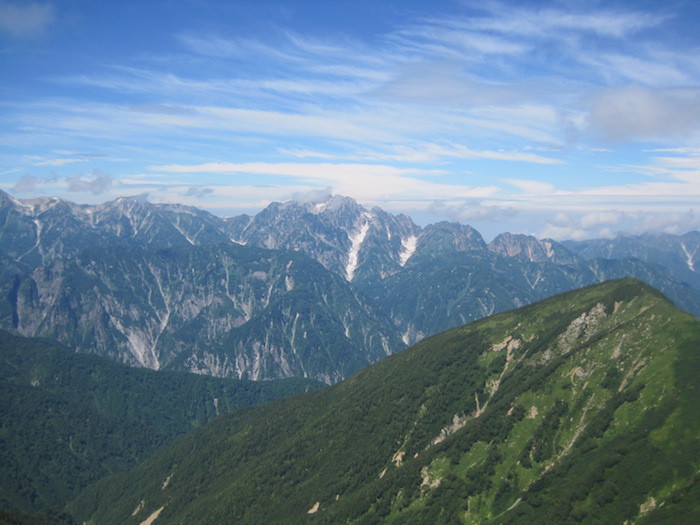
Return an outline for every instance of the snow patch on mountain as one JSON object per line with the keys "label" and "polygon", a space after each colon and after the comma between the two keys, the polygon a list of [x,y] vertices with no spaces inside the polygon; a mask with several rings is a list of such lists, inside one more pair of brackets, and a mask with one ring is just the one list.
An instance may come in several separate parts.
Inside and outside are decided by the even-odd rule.
{"label": "snow patch on mountain", "polygon": [[321,214],[328,208],[330,200],[325,201],[314,204],[309,211],[314,214]]}
{"label": "snow patch on mountain", "polygon": [[32,218],[36,231],[36,240],[33,246],[23,254],[16,258],[17,261],[21,261],[24,257],[36,250],[41,254],[41,236],[43,227],[41,222],[35,218]]}
{"label": "snow patch on mountain", "polygon": [[350,250],[348,256],[348,262],[346,268],[346,279],[351,282],[359,264],[359,258],[358,260],[359,251],[364,241],[370,226],[369,222],[365,221],[362,225],[359,230],[349,237],[351,242]]}
{"label": "snow patch on mountain", "polygon": [[112,318],[113,325],[127,338],[132,355],[141,366],[155,370],[160,369],[160,364],[157,356],[154,351],[154,345],[149,334],[142,330],[126,328],[117,318]]}
{"label": "snow patch on mountain", "polygon": [[177,219],[172,223],[173,225],[184,238],[188,241],[190,245],[195,245],[194,239],[190,237],[185,229],[180,226],[180,219],[178,216]]}
{"label": "snow patch on mountain", "polygon": [[415,252],[417,247],[417,236],[412,235],[407,238],[402,239],[402,250],[399,255],[400,259],[400,265],[403,267]]}
{"label": "snow patch on mountain", "polygon": [[555,255],[552,242],[548,240],[543,240],[545,241],[541,241],[541,245],[542,245],[545,251],[546,255],[549,259],[552,259]]}
{"label": "snow patch on mountain", "polygon": [[688,249],[684,243],[681,243],[681,247],[686,257],[686,262],[690,271],[696,272],[693,258],[695,255],[697,250],[695,250],[691,253]]}
{"label": "snow patch on mountain", "polygon": [[409,346],[419,341],[425,337],[425,334],[421,331],[416,329],[413,323],[409,322],[407,326],[405,331],[401,335],[401,339],[405,345]]}

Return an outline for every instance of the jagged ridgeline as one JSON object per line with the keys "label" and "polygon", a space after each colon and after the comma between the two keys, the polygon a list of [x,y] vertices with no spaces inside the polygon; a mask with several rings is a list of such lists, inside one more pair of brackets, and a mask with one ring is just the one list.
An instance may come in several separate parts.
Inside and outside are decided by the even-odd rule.
{"label": "jagged ridgeline", "polygon": [[0,327],[19,335],[49,337],[83,353],[93,353],[133,365],[247,379],[267,379],[295,376],[312,377],[328,383],[338,382],[365,366],[433,334],[496,313],[535,302],[558,293],[615,278],[636,277],[665,293],[679,308],[700,316],[700,233],[630,237],[606,241],[563,244],[549,239],[503,233],[488,243],[470,226],[445,222],[419,227],[407,216],[390,214],[378,208],[366,209],[350,198],[331,195],[319,202],[273,203],[256,215],[224,219],[195,208],[171,204],[152,204],[137,198],[122,198],[93,207],[52,198],[17,200],[0,190]]}
{"label": "jagged ridgeline", "polygon": [[105,479],[86,490],[68,507],[78,520],[96,524],[157,523],[481,523],[691,523],[700,513],[700,443],[700,321],[678,310],[661,294],[638,281],[627,278],[568,293],[431,337],[402,353],[389,357],[334,387],[279,401],[270,406],[219,418],[163,450],[131,472]]}
{"label": "jagged ridgeline", "polygon": [[[152,454],[160,446],[221,414],[254,404],[266,402],[301,391],[318,388],[321,384],[312,380],[298,378],[263,382],[216,378],[178,372],[158,372],[121,365],[97,356],[77,354],[62,346],[44,340],[16,337],[0,329],[0,509],[31,513],[61,508],[83,488],[103,476],[128,469]],[[47,522],[45,514],[38,522]],[[0,524],[5,522],[0,511]]]}

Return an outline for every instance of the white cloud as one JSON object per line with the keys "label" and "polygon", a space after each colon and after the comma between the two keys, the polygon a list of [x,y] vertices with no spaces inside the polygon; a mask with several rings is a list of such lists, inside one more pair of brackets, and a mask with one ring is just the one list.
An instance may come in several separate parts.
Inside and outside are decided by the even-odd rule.
{"label": "white cloud", "polygon": [[700,180],[689,183],[683,182],[649,182],[615,186],[603,186],[581,189],[576,195],[582,204],[595,200],[612,199],[625,199],[631,204],[645,201],[651,203],[677,202],[678,203],[700,201]]}
{"label": "white cloud", "polygon": [[528,101],[528,95],[515,86],[502,83],[480,81],[469,74],[462,65],[456,62],[421,62],[406,64],[396,69],[394,74],[374,92],[379,96],[393,100],[442,105],[465,106],[504,104],[511,105]]}
{"label": "white cloud", "polygon": [[41,35],[55,19],[54,6],[50,3],[37,3],[0,1],[0,31],[17,38],[31,37]]}
{"label": "white cloud", "polygon": [[[168,72],[162,72],[128,66],[112,68],[108,73],[67,77],[55,79],[61,83],[88,86],[93,86],[120,92],[158,94],[169,97],[175,96],[184,101],[193,99],[212,98],[224,100],[235,95],[249,100],[255,98],[271,100],[279,104],[285,103],[283,97],[317,97],[326,96],[336,98],[351,97],[371,89],[374,84],[362,78],[345,79],[309,78],[299,74],[281,78],[277,77],[267,78],[259,76],[245,78],[234,74],[228,77],[202,78],[193,78]],[[171,111],[179,106],[153,105],[155,112]]]}
{"label": "white cloud", "polygon": [[282,148],[277,151],[280,153],[287,156],[300,159],[313,158],[329,160],[335,160],[342,157],[340,155],[316,151],[305,149],[292,149]]}
{"label": "white cloud", "polygon": [[540,181],[508,178],[503,181],[520,189],[525,195],[552,195],[557,193],[555,186],[549,183]]}
{"label": "white cloud", "polygon": [[39,181],[39,180],[36,176],[29,174],[23,174],[14,186],[13,191],[20,193],[31,192],[35,190]]}
{"label": "white cloud", "polygon": [[544,238],[548,237],[560,240],[570,239],[575,240],[583,240],[593,238],[611,238],[621,234],[635,235],[652,232],[658,233],[681,234],[693,229],[700,229],[700,219],[693,210],[660,212],[656,211],[623,211],[611,209],[592,212],[578,212],[560,213],[550,219],[548,223],[537,236]]}
{"label": "white cloud", "polygon": [[[292,178],[300,185],[330,185],[338,194],[349,195],[362,200],[395,200],[416,199],[426,201],[437,199],[456,198],[468,199],[489,197],[499,190],[494,186],[473,186],[449,184],[443,184],[432,178],[445,173],[440,170],[431,170],[407,168],[398,168],[394,166],[374,164],[310,163],[225,163],[221,162],[196,165],[174,165],[152,166],[148,168],[155,171],[193,174],[197,173],[239,175],[267,175]],[[428,177],[428,181],[417,177]]]}
{"label": "white cloud", "polygon": [[284,200],[292,200],[301,203],[310,203],[321,202],[329,198],[333,193],[331,187],[327,187],[322,189],[316,189],[305,192],[296,192],[289,197],[289,199]]}
{"label": "white cloud", "polygon": [[619,211],[605,210],[603,211],[598,211],[587,213],[582,216],[578,219],[578,224],[585,230],[590,230],[606,226],[618,225],[622,219],[622,215]]}
{"label": "white cloud", "polygon": [[178,37],[179,41],[183,45],[189,50],[196,53],[209,56],[224,58],[243,54],[243,46],[232,40],[216,36],[203,37],[190,34],[183,34]]}
{"label": "white cloud", "polygon": [[383,177],[384,176],[403,176],[408,174],[437,175],[445,172],[438,170],[427,170],[408,168],[399,168],[387,165],[369,164],[315,163],[272,163],[260,162],[242,163],[214,162],[195,165],[181,165],[177,164],[157,166],[149,166],[150,170],[175,173],[220,173],[233,174],[237,173],[262,174],[309,178],[339,180],[348,179],[360,175]]}
{"label": "white cloud", "polygon": [[398,30],[388,35],[387,39],[400,47],[422,56],[439,56],[443,58],[474,60],[475,55],[519,55],[525,53],[532,47],[528,44],[514,41],[506,35],[500,36],[472,31],[457,19],[434,20],[422,25],[418,25]]}
{"label": "white cloud", "polygon": [[471,223],[484,221],[499,222],[517,216],[519,212],[516,207],[496,204],[487,204],[480,200],[476,199],[471,199],[465,202],[456,203],[447,201],[435,201],[429,205],[427,211],[435,215],[446,216],[451,220],[462,223]]}
{"label": "white cloud", "polygon": [[369,141],[397,141],[401,138],[397,130],[390,128],[387,122],[383,122],[375,116],[363,112],[352,114],[352,109],[346,113],[336,114],[332,113],[310,114],[289,113],[221,107],[200,107],[199,112],[202,117],[201,123],[194,119],[181,123],[185,125],[203,126],[276,135],[297,136],[313,136],[348,140]]}
{"label": "white cloud", "polygon": [[46,166],[57,167],[73,163],[84,162],[86,159],[66,158],[60,159],[53,159],[41,161],[34,164],[37,166]]}
{"label": "white cloud", "polygon": [[105,193],[112,185],[112,177],[97,170],[93,170],[91,177],[79,176],[66,177],[65,181],[68,183],[68,191],[72,192],[91,193],[94,195],[99,195]]}
{"label": "white cloud", "polygon": [[620,11],[606,9],[588,10],[566,10],[554,8],[533,8],[529,6],[518,7],[509,2],[488,2],[483,7],[492,16],[482,17],[475,17],[468,22],[468,26],[476,30],[487,31],[513,35],[533,37],[551,36],[558,37],[569,32],[591,33],[607,37],[622,38],[644,29],[655,26],[664,21],[664,17],[640,12]]}
{"label": "white cloud", "polygon": [[274,63],[276,68],[277,77],[293,71],[306,73],[307,77],[316,72],[322,72],[330,76],[360,79],[370,79],[382,76],[382,67],[386,66],[386,53],[366,47],[363,42],[337,36],[333,39],[320,40],[289,31],[280,30],[268,33],[265,40],[246,38],[226,38],[214,35],[188,34],[178,36],[180,42],[190,51],[204,56],[234,60],[242,67]]}
{"label": "white cloud", "polygon": [[700,132],[700,89],[655,89],[639,86],[629,86],[621,88],[609,89],[600,94],[594,101],[590,113],[590,129],[607,139],[617,141],[625,141],[639,139],[680,138],[692,132]]}
{"label": "white cloud", "polygon": [[214,193],[214,189],[207,187],[203,187],[189,187],[184,195],[187,196],[192,196],[201,198]]}
{"label": "white cloud", "polygon": [[544,164],[561,164],[561,160],[529,152],[513,151],[476,150],[460,144],[447,143],[441,144],[427,142],[412,144],[384,144],[381,150],[365,148],[353,153],[332,155],[319,152],[304,150],[280,150],[280,152],[296,158],[315,158],[331,160],[378,161],[386,162],[390,161],[424,163],[442,161],[449,159],[477,159]]}
{"label": "white cloud", "polygon": [[597,68],[599,72],[612,80],[623,79],[627,82],[643,85],[659,86],[682,85],[693,81],[686,70],[682,69],[671,60],[648,57],[633,56],[617,53],[589,55],[583,59]]}

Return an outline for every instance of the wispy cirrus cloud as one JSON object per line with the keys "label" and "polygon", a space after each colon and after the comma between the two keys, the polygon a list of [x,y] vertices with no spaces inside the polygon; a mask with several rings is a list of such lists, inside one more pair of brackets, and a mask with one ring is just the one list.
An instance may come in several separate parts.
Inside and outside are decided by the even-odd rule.
{"label": "wispy cirrus cloud", "polygon": [[336,163],[273,163],[256,162],[252,163],[208,163],[197,165],[164,165],[148,167],[155,172],[195,174],[199,173],[247,176],[263,175],[294,179],[305,185],[332,187],[335,192],[345,195],[352,195],[359,199],[373,200],[378,195],[397,200],[410,199],[431,200],[437,198],[457,197],[462,198],[477,198],[492,195],[499,189],[494,186],[476,186],[441,183],[437,178],[444,171],[413,168],[400,168],[391,165]]}
{"label": "wispy cirrus cloud", "polygon": [[[666,18],[642,12],[605,9],[524,8],[494,1],[467,14],[426,18],[390,31],[371,47],[366,41],[341,37],[313,38],[286,30],[274,31],[267,40],[181,32],[177,39],[188,52],[219,61],[233,61],[215,77],[199,74],[194,78],[165,69],[111,65],[110,72],[70,77],[65,81],[116,91],[187,101],[207,101],[208,118],[196,117],[149,119],[148,128],[157,124],[235,130],[236,126],[221,126],[226,114],[240,122],[240,133],[263,131],[250,123],[258,119],[270,134],[292,128],[336,139],[369,141],[406,142],[416,128],[404,117],[420,104],[421,122],[432,124],[426,134],[436,129],[436,122],[464,130],[475,140],[504,133],[524,141],[566,145],[590,131],[608,141],[622,135],[631,115],[621,119],[607,118],[611,96],[603,92],[589,108],[572,109],[571,100],[584,94],[571,91],[591,88],[573,85],[567,79],[575,74],[580,83],[581,66],[593,70],[599,79],[617,70],[617,77],[638,78],[651,69],[670,81],[680,81],[683,71],[657,47],[650,47],[649,56],[638,57],[624,42],[624,38],[663,23]],[[615,52],[600,53],[572,37],[594,34],[618,43]],[[561,114],[588,111],[590,128],[562,126]],[[545,74],[535,81],[526,77],[524,63]],[[658,111],[651,100],[639,100],[643,113]],[[549,41],[557,61],[539,43]],[[628,129],[645,129],[630,121]],[[440,112],[439,107],[450,106],[450,112]],[[356,127],[361,118],[368,124]],[[348,111],[339,111],[340,103]]]}
{"label": "wispy cirrus cloud", "polygon": [[[299,108],[295,111],[267,110],[220,106],[131,105],[127,107],[103,103],[79,103],[69,100],[51,100],[21,108],[13,118],[19,127],[28,127],[38,132],[89,137],[93,148],[96,140],[129,140],[129,137],[140,136],[142,143],[151,137],[172,140],[179,135],[183,141],[189,137],[209,138],[215,143],[225,140],[223,133],[255,135],[278,141],[286,137],[308,137],[332,145],[332,151],[339,147],[356,149],[355,144],[372,144],[377,148],[400,144],[409,144],[423,137],[448,137],[457,132],[470,135],[478,133],[481,138],[502,138],[505,134],[527,141],[555,142],[560,117],[550,108],[539,106],[525,106],[517,108],[486,108],[456,113],[448,108],[413,108],[387,104],[378,104],[327,109],[319,108]],[[535,160],[531,155],[521,155],[524,161]]]}
{"label": "wispy cirrus cloud", "polygon": [[643,29],[655,26],[663,22],[664,17],[639,11],[620,10],[604,8],[591,11],[584,8],[577,10],[549,7],[515,6],[511,3],[501,2],[486,2],[480,7],[490,15],[476,18],[467,22],[472,28],[487,31],[492,31],[514,35],[534,37],[560,35],[562,31],[573,31],[617,38],[622,38]]}
{"label": "wispy cirrus cloud", "polygon": [[220,162],[214,162],[195,165],[185,165],[177,164],[148,166],[152,170],[158,172],[181,173],[218,173],[233,174],[237,173],[270,174],[284,176],[316,178],[314,179],[342,180],[362,174],[381,177],[388,176],[424,175],[431,176],[438,175],[445,172],[438,170],[428,170],[417,168],[401,168],[389,165],[368,164],[330,163],[276,163],[256,162],[242,163]]}
{"label": "wispy cirrus cloud", "polygon": [[584,54],[580,56],[581,61],[597,71],[600,76],[613,83],[625,82],[629,83],[653,86],[685,85],[692,82],[692,75],[689,75],[689,66],[687,58],[681,54],[655,53],[652,49],[647,53],[638,51],[634,54],[614,53],[598,53]]}
{"label": "wispy cirrus cloud", "polygon": [[556,187],[552,184],[540,181],[521,179],[514,179],[510,178],[504,180],[504,182],[521,190],[524,194],[531,195],[554,195],[557,191]]}
{"label": "wispy cirrus cloud", "polygon": [[309,150],[281,150],[283,154],[299,159],[311,158],[333,160],[372,161],[384,161],[429,163],[442,161],[448,159],[476,159],[530,163],[547,165],[563,163],[562,160],[530,152],[512,151],[476,150],[460,144],[415,143],[417,144],[398,144],[386,145],[380,150],[365,148],[343,154],[330,154],[322,152]]}
{"label": "wispy cirrus cloud", "polygon": [[211,78],[192,78],[167,72],[124,66],[118,66],[102,74],[84,75],[55,79],[59,83],[98,87],[106,90],[173,97],[185,101],[204,97],[218,100],[237,95],[249,99],[257,97],[263,98],[276,96],[317,97],[325,96],[334,98],[352,96],[370,89],[372,84],[366,82],[325,79],[312,79],[299,77],[277,78],[241,78],[236,76]]}
{"label": "wispy cirrus cloud", "polygon": [[375,78],[382,75],[382,71],[397,59],[385,50],[369,47],[362,40],[335,37],[323,39],[311,38],[289,30],[281,30],[269,35],[268,40],[233,37],[225,38],[217,35],[181,34],[178,39],[185,49],[202,56],[231,59],[246,72],[251,65],[259,75],[261,71],[277,74],[302,73],[313,76],[316,72],[336,78]]}
{"label": "wispy cirrus cloud", "polygon": [[49,166],[56,167],[85,161],[85,159],[77,158],[60,158],[56,159],[52,159],[40,161],[35,164],[37,166]]}

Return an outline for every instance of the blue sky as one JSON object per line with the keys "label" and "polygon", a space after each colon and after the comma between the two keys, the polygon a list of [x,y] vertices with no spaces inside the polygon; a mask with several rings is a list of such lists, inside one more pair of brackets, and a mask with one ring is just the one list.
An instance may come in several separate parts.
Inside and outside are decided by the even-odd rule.
{"label": "blue sky", "polygon": [[295,1],[126,1],[68,0],[41,2],[0,0],[0,188],[21,199],[52,195],[91,205],[125,195],[144,195],[152,202],[176,202],[197,206],[222,216],[256,212],[272,201],[318,198],[328,193],[351,196],[363,204],[410,215],[419,223],[454,220],[474,226],[488,238],[507,230],[566,240],[651,231],[679,233],[700,228],[700,5],[697,1],[553,2],[299,0]]}

